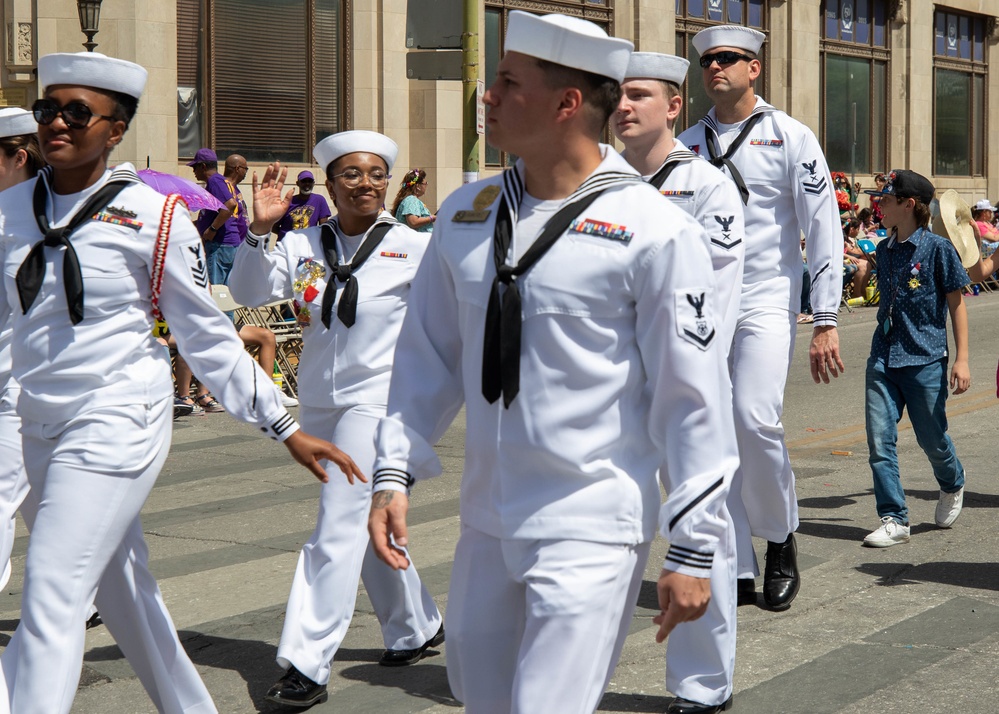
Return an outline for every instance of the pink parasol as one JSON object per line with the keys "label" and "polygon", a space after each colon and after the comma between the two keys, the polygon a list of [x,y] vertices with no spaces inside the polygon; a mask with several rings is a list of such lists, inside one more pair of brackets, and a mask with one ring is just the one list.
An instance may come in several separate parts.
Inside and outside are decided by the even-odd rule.
{"label": "pink parasol", "polygon": [[178,176],[149,169],[144,169],[137,172],[139,177],[148,185],[159,193],[166,195],[179,194],[183,199],[191,211],[208,210],[217,211],[224,207],[223,203],[201,186],[193,181]]}

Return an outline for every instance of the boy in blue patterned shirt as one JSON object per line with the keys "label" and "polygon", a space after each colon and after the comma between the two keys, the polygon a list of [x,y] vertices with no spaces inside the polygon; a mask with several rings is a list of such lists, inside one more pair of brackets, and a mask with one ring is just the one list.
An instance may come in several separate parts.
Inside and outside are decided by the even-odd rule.
{"label": "boy in blue patterned shirt", "polygon": [[909,520],[896,452],[897,428],[903,409],[907,409],[917,441],[928,457],[941,491],[934,516],[937,527],[950,528],[960,513],[963,501],[965,474],[947,430],[945,403],[948,389],[947,312],[951,317],[956,353],[949,380],[955,395],[965,392],[970,386],[967,315],[961,289],[971,281],[952,243],[928,229],[930,214],[928,206],[936,190],[925,177],[908,170],[892,171],[883,190],[866,192],[880,197],[884,224],[892,234],[877,246],[878,283],[881,299],[866,375],[866,428],[880,527],[863,539],[866,547],[886,547],[910,541]]}

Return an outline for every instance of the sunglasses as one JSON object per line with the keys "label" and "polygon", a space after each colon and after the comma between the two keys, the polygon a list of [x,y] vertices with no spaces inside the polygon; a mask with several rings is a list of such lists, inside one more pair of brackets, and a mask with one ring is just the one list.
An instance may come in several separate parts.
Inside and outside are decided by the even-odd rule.
{"label": "sunglasses", "polygon": [[67,127],[76,130],[83,129],[90,125],[91,121],[95,116],[99,119],[114,120],[113,116],[95,114],[90,108],[81,102],[73,101],[61,107],[53,101],[48,99],[39,99],[32,106],[32,111],[35,121],[40,125],[50,125],[60,115]]}
{"label": "sunglasses", "polygon": [[745,54],[733,51],[721,51],[721,52],[706,54],[700,57],[699,62],[700,66],[705,69],[709,68],[713,62],[717,62],[721,66],[726,66],[734,63],[738,61],[751,61],[753,58]]}

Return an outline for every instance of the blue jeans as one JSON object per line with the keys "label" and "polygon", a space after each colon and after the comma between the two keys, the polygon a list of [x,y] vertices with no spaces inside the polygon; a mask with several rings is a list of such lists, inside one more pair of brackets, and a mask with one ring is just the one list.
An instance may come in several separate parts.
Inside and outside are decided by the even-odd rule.
{"label": "blue jeans", "polygon": [[935,477],[942,491],[953,493],[964,486],[964,469],[956,454],[953,443],[948,435],[945,405],[948,392],[947,357],[922,366],[888,368],[883,359],[871,357],[868,361],[866,375],[866,428],[877,508],[880,517],[889,516],[903,525],[908,525],[908,513],[900,477],[897,455],[897,423],[906,407],[918,443],[929,459]]}
{"label": "blue jeans", "polygon": [[236,252],[238,246],[219,244],[213,241],[205,241],[206,258],[210,282],[214,285],[226,285],[233,263]]}

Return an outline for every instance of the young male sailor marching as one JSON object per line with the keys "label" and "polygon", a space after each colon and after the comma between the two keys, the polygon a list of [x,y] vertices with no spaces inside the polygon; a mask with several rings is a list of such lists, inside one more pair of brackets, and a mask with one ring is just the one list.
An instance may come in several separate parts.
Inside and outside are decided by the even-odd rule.
{"label": "young male sailor marching", "polygon": [[768,541],[763,590],[764,602],[775,611],[789,608],[800,587],[794,535],[799,523],[794,481],[781,422],[784,389],[793,350],[802,274],[800,234],[804,232],[811,280],[810,296],[815,318],[809,353],[812,380],[827,382],[843,370],[836,321],[842,286],[842,238],[837,207],[826,161],[817,140],[807,127],[757,97],[753,86],[762,69],[758,54],[766,35],[743,26],[716,26],[700,31],[692,40],[699,54],[705,90],[714,105],[705,118],[681,134],[679,140],[723,170],[736,185],[745,205],[746,253],[741,304],[731,356],[734,410],[743,482],[741,492],[748,516],[748,527],[735,512],[740,589],[751,590],[758,567],[747,531]]}
{"label": "young male sailor marching", "polygon": [[[695,218],[705,230],[700,233],[712,258],[717,287],[719,314],[719,344],[726,352],[730,349],[740,304],[745,249],[742,201],[734,184],[717,169],[674,139],[674,127],[683,104],[680,90],[690,62],[682,57],[637,51],[631,56],[618,107],[612,121],[614,133],[625,144],[624,158],[674,204]],[[678,696],[668,707],[667,714],[701,714],[719,711],[731,701],[736,647],[736,539],[731,519],[715,553],[711,578],[712,600],[703,618],[679,625],[670,637],[667,652],[666,688]],[[728,495],[728,511],[745,513],[735,481]],[[731,384],[727,372],[724,376],[725,419],[731,423]]]}
{"label": "young male sailor marching", "polygon": [[[694,220],[661,198],[611,147],[599,143],[600,134],[617,104],[632,45],[579,18],[511,12],[504,56],[486,98],[490,144],[524,158],[502,175],[462,187],[444,202],[413,290],[397,348],[400,358],[392,375],[387,416],[376,432],[375,492],[369,525],[377,554],[396,568],[409,565],[399,547],[407,543],[405,515],[413,482],[442,473],[432,446],[465,403],[467,432],[461,499],[462,530],[456,550],[448,600],[448,675],[453,693],[472,712],[536,712],[578,714],[595,711],[623,646],[657,521],[671,542],[658,585],[662,613],[655,618],[661,642],[677,623],[701,617],[709,603],[711,565],[726,530],[725,496],[737,461],[733,430],[719,408],[726,357],[717,337],[714,276],[704,242],[687,238],[701,230]],[[669,495],[660,518],[659,470]]]}

